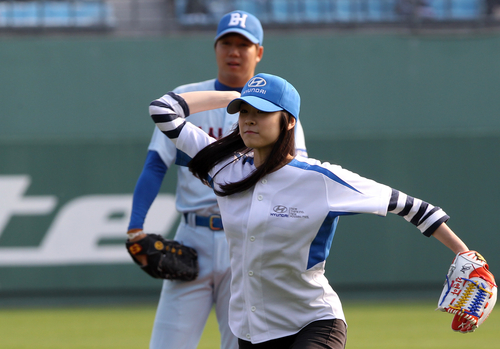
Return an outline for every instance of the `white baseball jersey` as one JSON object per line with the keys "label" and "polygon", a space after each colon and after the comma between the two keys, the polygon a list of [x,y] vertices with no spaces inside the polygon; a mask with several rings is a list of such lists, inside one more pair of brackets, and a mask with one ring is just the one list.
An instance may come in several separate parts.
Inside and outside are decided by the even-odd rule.
{"label": "white baseball jersey", "polygon": [[[178,166],[177,172],[176,205],[177,210],[182,213],[194,212],[202,216],[208,216],[219,213],[215,196],[212,190],[200,182],[200,180],[193,176],[185,165],[190,159],[185,156],[182,151],[177,150],[171,141],[155,127],[153,135],[148,149],[157,152],[169,169],[173,163],[184,166]],[[213,110],[197,113],[190,116],[190,121],[212,137],[219,138],[228,133],[238,120],[238,114],[228,114],[225,108],[221,108]],[[210,91],[215,89],[215,78],[202,82],[189,84],[181,86],[175,89],[174,92],[181,93],[195,91]],[[302,155],[307,156],[304,133],[300,121],[297,126],[296,137],[296,145],[297,153]]]}
{"label": "white baseball jersey", "polygon": [[[263,178],[250,190],[223,197],[217,197],[229,246],[232,277],[229,322],[232,331],[238,337],[255,343],[259,343],[294,334],[313,321],[335,318],[345,320],[340,300],[324,275],[325,261],[328,256],[339,216],[366,213],[385,216],[389,211],[400,215],[417,226],[425,235],[429,235],[443,222],[449,218],[441,209],[406,195],[389,187],[358,175],[335,165],[298,156],[287,165]],[[183,110],[175,99],[167,94],[150,107],[150,112],[160,130],[170,137],[176,146],[191,157],[214,140],[193,125],[176,116],[183,116]],[[247,155],[236,155],[215,166],[209,173],[209,179],[215,189],[220,190],[220,185],[238,181],[246,177],[255,170],[253,158]]]}

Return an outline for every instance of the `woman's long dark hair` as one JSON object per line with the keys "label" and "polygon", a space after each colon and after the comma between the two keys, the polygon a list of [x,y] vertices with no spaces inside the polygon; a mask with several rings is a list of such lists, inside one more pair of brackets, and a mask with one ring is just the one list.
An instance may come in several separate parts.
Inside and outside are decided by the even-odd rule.
{"label": "woman's long dark hair", "polygon": [[[273,172],[286,165],[289,161],[289,155],[295,156],[295,126],[288,131],[288,126],[293,116],[284,110],[281,114],[280,125],[280,133],[278,138],[265,162],[247,177],[235,182],[221,185],[221,191],[215,190],[216,195],[225,196],[241,192],[251,188],[262,178],[266,175]],[[240,135],[239,127],[236,127],[230,134],[209,145],[200,151],[189,163],[189,168],[191,172],[205,183],[207,183],[208,173],[215,165],[231,156],[235,156],[235,160],[253,149],[246,147]]]}

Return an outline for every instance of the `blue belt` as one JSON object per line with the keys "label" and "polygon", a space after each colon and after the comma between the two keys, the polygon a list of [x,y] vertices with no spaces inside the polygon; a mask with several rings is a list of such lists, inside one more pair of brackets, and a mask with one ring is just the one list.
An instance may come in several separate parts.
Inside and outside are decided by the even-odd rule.
{"label": "blue belt", "polygon": [[[207,227],[212,230],[214,231],[218,231],[223,230],[222,220],[220,215],[212,215],[207,217],[195,215],[195,224],[198,226],[202,226]],[[188,213],[184,213],[184,216],[187,223],[188,221]]]}

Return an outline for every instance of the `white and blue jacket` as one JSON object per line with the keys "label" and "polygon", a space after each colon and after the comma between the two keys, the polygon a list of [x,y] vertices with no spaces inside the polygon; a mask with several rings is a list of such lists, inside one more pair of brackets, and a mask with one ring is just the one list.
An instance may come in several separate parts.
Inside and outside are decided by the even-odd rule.
{"label": "white and blue jacket", "polygon": [[[294,334],[313,321],[335,318],[345,320],[340,300],[324,275],[326,261],[338,221],[340,216],[366,213],[384,216],[389,212],[398,214],[414,224],[423,234],[430,236],[438,226],[449,218],[443,210],[372,180],[362,177],[339,166],[309,158],[297,156],[287,165],[261,179],[252,189],[232,195],[217,198],[229,246],[232,276],[229,320],[231,329],[236,336],[254,343],[259,343]],[[159,129],[172,140],[176,147],[192,158],[203,148],[215,140],[184,119],[188,109],[180,95],[168,94],[150,104],[150,113]],[[214,188],[220,190],[220,185],[241,180],[249,175],[255,168],[252,156],[236,155],[216,165],[209,173]]]}

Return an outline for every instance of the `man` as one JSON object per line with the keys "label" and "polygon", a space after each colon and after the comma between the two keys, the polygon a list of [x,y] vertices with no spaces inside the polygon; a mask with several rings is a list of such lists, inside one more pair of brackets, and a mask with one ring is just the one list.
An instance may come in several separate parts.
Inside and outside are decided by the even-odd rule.
{"label": "man", "polygon": [[[210,311],[214,305],[221,335],[221,349],[238,349],[237,339],[231,332],[228,325],[228,310],[231,278],[228,248],[220,217],[220,213],[213,191],[193,176],[185,166],[178,166],[178,179],[176,193],[176,208],[183,216],[174,239],[197,250],[200,270],[199,275],[195,281],[164,281],[152,333],[150,349],[193,349],[197,347]],[[263,30],[260,22],[255,16],[243,11],[234,11],[225,15],[219,22],[214,47],[218,71],[217,78],[202,82],[180,86],[173,91],[177,93],[206,90],[234,90],[239,92],[248,80],[255,75],[255,69],[263,55]],[[128,232],[130,241],[139,240],[145,236],[142,230],[146,215],[159,190],[167,169],[174,164],[186,165],[186,159],[182,153],[178,153],[172,142],[155,127],[144,167],[134,191],[132,214]],[[237,120],[239,115],[230,115],[223,108],[215,110],[194,114],[188,120],[216,138],[228,133]],[[297,152],[307,156],[302,128],[300,125],[296,137]]]}

